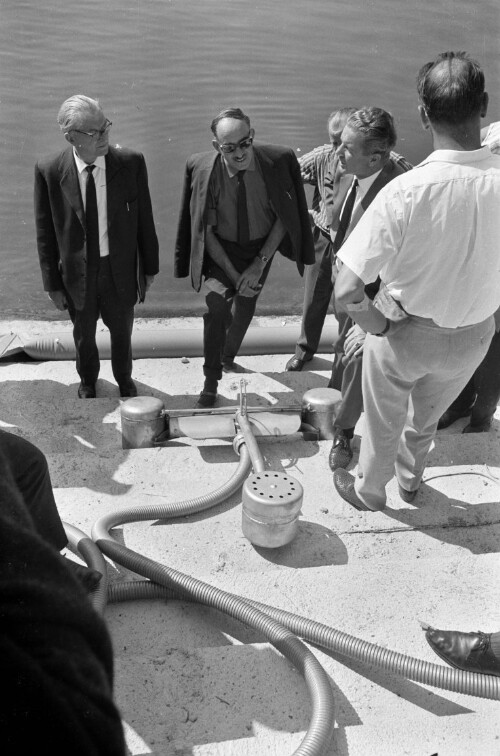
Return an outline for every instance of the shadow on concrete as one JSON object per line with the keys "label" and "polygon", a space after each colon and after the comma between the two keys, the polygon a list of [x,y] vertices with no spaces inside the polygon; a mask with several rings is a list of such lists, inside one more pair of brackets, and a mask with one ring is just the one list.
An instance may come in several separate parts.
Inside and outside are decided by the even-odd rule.
{"label": "shadow on concrete", "polygon": [[439,541],[464,548],[475,554],[496,553],[500,551],[500,508],[498,500],[474,504],[451,498],[423,484],[420,489],[412,509],[408,508],[395,510],[387,506],[384,510],[385,515],[413,530],[418,530]]}
{"label": "shadow on concrete", "polygon": [[[183,745],[182,754],[196,753],[196,746],[250,738],[265,726],[273,731],[292,734],[306,730],[309,723],[310,702],[305,685],[291,664],[272,648],[253,645],[267,642],[259,633],[216,610],[193,603],[171,601],[135,602],[125,607],[121,604],[108,607],[106,617],[111,629],[117,657],[118,704],[126,721],[153,750],[159,731],[169,730],[172,741]],[[322,653],[388,692],[437,717],[455,716],[472,713],[470,709],[418,684],[318,647]],[[350,755],[345,728],[362,725],[363,721],[335,679],[334,672],[330,677],[335,702],[337,728],[334,735],[334,752],[340,756]],[[156,627],[155,639],[161,638],[161,645],[151,646],[150,626]],[[150,705],[144,706],[146,697]]]}
{"label": "shadow on concrete", "polygon": [[253,546],[256,552],[265,560],[274,564],[298,569],[324,566],[343,565],[348,564],[348,555],[347,548],[339,537],[330,529],[318,524],[305,520],[300,520],[297,535],[291,543],[285,546],[274,549],[262,548],[257,546]]}
{"label": "shadow on concrete", "polygon": [[[318,646],[326,655],[342,664],[356,673],[380,687],[407,701],[417,707],[438,717],[473,713],[472,709],[460,705],[440,694],[423,687],[419,684],[407,679],[389,673],[380,668],[359,662],[331,651],[326,650]],[[354,720],[351,720],[349,711],[344,712],[340,710],[337,714],[337,720],[340,726],[352,726],[360,723],[357,714]],[[351,711],[353,705],[349,704],[349,708]]]}
{"label": "shadow on concrete", "polygon": [[[77,384],[69,386],[50,380],[7,381],[2,384],[2,398],[0,402],[1,418],[7,429],[31,441],[48,457],[53,488],[81,487],[98,492],[120,495],[128,491],[130,486],[113,480],[114,474],[130,452],[122,449],[121,433],[118,427],[120,401],[118,396],[98,398],[94,400],[80,400],[76,394]],[[113,393],[117,392],[117,388],[113,386]]]}
{"label": "shadow on concrete", "polygon": [[[212,609],[180,601],[158,602],[147,601],[124,606],[120,604],[108,606],[106,618],[112,634],[116,657],[116,679],[117,703],[126,722],[155,753],[155,743],[165,741],[165,731],[172,744],[179,747],[179,753],[194,754],[197,746],[252,738],[264,728],[272,730],[274,739],[277,733],[298,733],[308,729],[311,707],[306,685],[290,662],[265,643],[265,638],[242,624]],[[350,704],[334,684],[335,701],[342,697],[342,711],[349,711]],[[348,719],[360,723],[351,707]],[[335,752],[343,756],[349,754],[346,749]],[[152,646],[151,625],[156,629]]]}

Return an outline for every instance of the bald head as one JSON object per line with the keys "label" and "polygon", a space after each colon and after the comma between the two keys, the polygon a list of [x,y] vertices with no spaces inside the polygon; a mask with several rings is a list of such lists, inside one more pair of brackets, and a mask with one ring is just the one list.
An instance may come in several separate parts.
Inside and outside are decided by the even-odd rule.
{"label": "bald head", "polygon": [[484,74],[479,64],[464,52],[447,52],[439,54],[435,60],[424,65],[420,70],[417,77],[417,88],[421,103],[430,122],[454,125],[462,124],[479,115],[483,106],[485,95],[484,89],[485,85]]}

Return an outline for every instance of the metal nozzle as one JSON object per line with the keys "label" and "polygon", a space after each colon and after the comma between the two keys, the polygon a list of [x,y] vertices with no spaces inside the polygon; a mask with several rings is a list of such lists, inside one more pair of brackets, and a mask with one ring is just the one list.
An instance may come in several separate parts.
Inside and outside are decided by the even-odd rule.
{"label": "metal nozzle", "polygon": [[247,416],[247,396],[246,387],[248,382],[244,379],[240,379],[240,405],[239,410],[242,416]]}

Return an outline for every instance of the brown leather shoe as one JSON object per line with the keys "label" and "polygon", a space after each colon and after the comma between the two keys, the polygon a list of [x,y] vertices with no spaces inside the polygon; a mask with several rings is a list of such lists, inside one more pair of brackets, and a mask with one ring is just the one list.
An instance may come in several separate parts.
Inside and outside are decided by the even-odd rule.
{"label": "brown leather shoe", "polygon": [[448,664],[458,669],[496,676],[500,676],[500,660],[493,653],[490,646],[491,634],[486,634],[480,631],[473,633],[466,633],[458,631],[449,631],[439,630],[426,626],[426,639],[435,653]]}
{"label": "brown leather shoe", "polygon": [[86,384],[81,382],[78,389],[78,397],[84,399],[96,398],[96,393],[95,384]]}
{"label": "brown leather shoe", "polygon": [[285,371],[290,372],[300,372],[303,368],[306,363],[313,358],[303,359],[294,356],[287,362],[285,367]]}
{"label": "brown leather shoe", "polygon": [[365,511],[371,511],[358,497],[354,489],[355,477],[345,470],[339,467],[333,474],[333,480],[336,491],[338,492],[342,499],[358,510]]}
{"label": "brown leather shoe", "polygon": [[334,435],[333,444],[329,454],[329,465],[331,470],[334,471],[341,468],[346,469],[353,457],[353,453],[350,444],[350,440],[341,429],[337,429]]}

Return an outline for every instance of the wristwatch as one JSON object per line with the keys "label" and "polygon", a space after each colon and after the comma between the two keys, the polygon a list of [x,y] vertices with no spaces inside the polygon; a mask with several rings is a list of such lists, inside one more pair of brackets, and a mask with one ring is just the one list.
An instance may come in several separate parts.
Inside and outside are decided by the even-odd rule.
{"label": "wristwatch", "polygon": [[264,255],[258,255],[259,258],[262,262],[267,264],[270,258]]}

